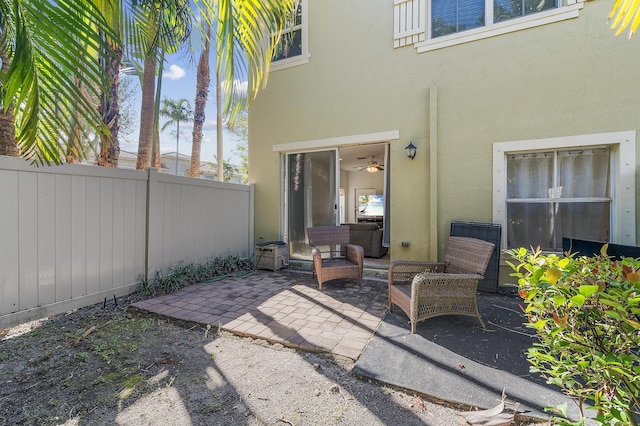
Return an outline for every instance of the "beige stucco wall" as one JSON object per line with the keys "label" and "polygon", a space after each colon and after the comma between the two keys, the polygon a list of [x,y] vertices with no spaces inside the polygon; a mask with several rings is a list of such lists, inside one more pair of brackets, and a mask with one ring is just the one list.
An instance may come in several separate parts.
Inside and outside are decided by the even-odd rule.
{"label": "beige stucco wall", "polygon": [[[602,0],[586,2],[578,18],[420,54],[411,46],[393,50],[393,1],[373,2],[365,0],[309,0],[309,42],[311,57],[308,64],[272,73],[267,86],[250,108],[249,168],[251,181],[256,183],[256,237],[274,239],[283,235],[280,226],[280,157],[271,147],[276,144],[392,130],[399,130],[400,138],[390,142],[391,172],[391,258],[426,259],[436,257],[429,249],[429,220],[431,212],[437,212],[438,248],[443,252],[451,220],[492,221],[492,144],[496,142],[632,130],[640,128],[640,80],[636,79],[640,66],[640,40],[613,36],[606,24],[610,2]],[[438,101],[438,203],[431,207],[429,201],[429,89],[437,85]],[[414,161],[407,159],[403,148],[411,140],[419,149]],[[402,240],[412,241],[409,249],[399,246]]]}

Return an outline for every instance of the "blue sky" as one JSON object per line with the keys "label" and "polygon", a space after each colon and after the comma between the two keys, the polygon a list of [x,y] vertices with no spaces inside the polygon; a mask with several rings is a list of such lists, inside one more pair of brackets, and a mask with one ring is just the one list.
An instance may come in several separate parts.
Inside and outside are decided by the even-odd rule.
{"label": "blue sky", "polygon": [[[193,110],[196,90],[196,72],[199,53],[195,53],[194,58],[190,60],[179,54],[169,56],[164,66],[161,98],[179,99],[184,98],[188,100]],[[201,161],[213,161],[216,154],[216,120],[215,87],[212,79],[213,84],[210,88],[205,114],[205,124],[203,130],[203,139],[201,151]],[[134,112],[136,119],[136,127],[130,135],[121,135],[120,140],[120,146],[123,151],[137,152],[138,146],[138,129],[137,124],[140,114],[140,87],[137,77],[128,77],[134,80],[137,95],[134,104]],[[225,127],[223,135],[224,159],[234,164],[240,165],[239,157],[235,152],[239,139],[234,135],[228,132]],[[190,156],[192,145],[192,136],[193,122],[180,123],[179,153]],[[175,132],[175,126],[171,126],[160,134],[160,147],[161,153],[176,152],[176,136],[170,132]],[[168,120],[160,117],[160,127]],[[215,59],[211,56],[209,64],[214,64]]]}

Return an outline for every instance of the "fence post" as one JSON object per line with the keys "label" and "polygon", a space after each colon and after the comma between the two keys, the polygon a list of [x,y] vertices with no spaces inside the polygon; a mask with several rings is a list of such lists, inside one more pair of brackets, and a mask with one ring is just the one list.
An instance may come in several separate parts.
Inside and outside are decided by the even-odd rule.
{"label": "fence post", "polygon": [[154,168],[149,168],[148,172],[146,211],[147,218],[146,223],[145,254],[145,277],[149,279],[149,273],[160,269],[162,264],[162,241],[157,240],[162,237],[162,207],[159,195],[160,188],[158,182],[158,171]]}
{"label": "fence post", "polygon": [[249,221],[248,225],[249,229],[248,236],[248,250],[247,252],[250,259],[253,256],[255,247],[254,243],[255,241],[254,235],[255,233],[255,184],[250,184],[249,197]]}

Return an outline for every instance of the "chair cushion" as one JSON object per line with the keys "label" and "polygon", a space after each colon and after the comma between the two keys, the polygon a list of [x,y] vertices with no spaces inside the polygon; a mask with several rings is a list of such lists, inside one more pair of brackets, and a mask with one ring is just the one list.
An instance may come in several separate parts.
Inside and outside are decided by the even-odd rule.
{"label": "chair cushion", "polygon": [[359,245],[363,248],[365,257],[379,258],[387,254],[388,248],[383,246],[383,231],[376,223],[362,223],[360,224],[346,224],[341,226],[349,228],[349,239],[351,244]]}
{"label": "chair cushion", "polygon": [[411,312],[411,284],[395,284],[390,286],[389,292],[390,302],[393,304],[397,305],[400,309],[404,311],[407,316],[410,316]]}

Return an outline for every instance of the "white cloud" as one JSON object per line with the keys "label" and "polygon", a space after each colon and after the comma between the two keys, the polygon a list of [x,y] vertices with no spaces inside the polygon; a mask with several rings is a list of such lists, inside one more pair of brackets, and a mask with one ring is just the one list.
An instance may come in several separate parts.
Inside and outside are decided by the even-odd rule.
{"label": "white cloud", "polygon": [[[214,119],[210,120],[205,120],[202,127],[203,131],[217,130],[216,129],[216,121],[217,120]],[[193,131],[194,125],[193,121],[189,121],[191,122],[181,122],[180,127],[181,125],[181,133],[183,129],[184,130]]]}
{"label": "white cloud", "polygon": [[173,80],[178,80],[184,77],[186,73],[184,69],[177,65],[173,64],[169,66],[169,72],[167,72],[163,73],[163,77]]}
{"label": "white cloud", "polygon": [[241,81],[235,80],[234,83],[234,85],[239,92],[244,94],[245,95],[247,94],[248,88],[248,81]]}
{"label": "white cloud", "polygon": [[[244,81],[234,80],[233,82],[233,86],[236,91],[241,94],[246,96],[248,89],[248,81]],[[222,85],[226,84],[224,81]]]}
{"label": "white cloud", "polygon": [[216,123],[216,119],[211,119],[213,120],[205,120],[205,122],[203,124],[203,131],[205,131],[216,130],[217,126]]}

